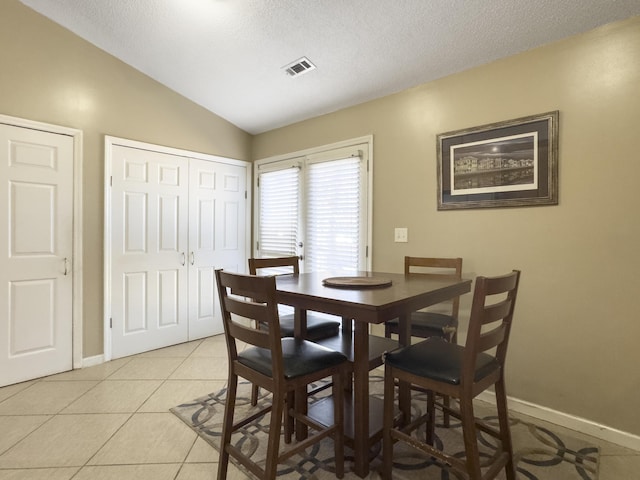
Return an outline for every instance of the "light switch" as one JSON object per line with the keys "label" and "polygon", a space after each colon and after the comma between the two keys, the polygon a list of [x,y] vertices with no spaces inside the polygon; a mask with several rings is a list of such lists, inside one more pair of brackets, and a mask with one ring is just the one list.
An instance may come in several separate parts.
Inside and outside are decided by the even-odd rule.
{"label": "light switch", "polygon": [[396,242],[400,242],[404,243],[408,242],[408,228],[395,228],[394,241]]}

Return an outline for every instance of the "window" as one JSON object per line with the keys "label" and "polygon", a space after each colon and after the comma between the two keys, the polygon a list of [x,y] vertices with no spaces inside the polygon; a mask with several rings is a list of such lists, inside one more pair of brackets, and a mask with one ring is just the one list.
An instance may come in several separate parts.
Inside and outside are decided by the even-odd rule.
{"label": "window", "polygon": [[347,274],[370,269],[368,253],[370,235],[370,196],[371,168],[369,154],[371,144],[370,140],[366,143],[355,143],[348,146],[321,149],[282,158],[257,161],[256,204],[256,255],[262,257],[300,255],[302,271],[328,271]]}

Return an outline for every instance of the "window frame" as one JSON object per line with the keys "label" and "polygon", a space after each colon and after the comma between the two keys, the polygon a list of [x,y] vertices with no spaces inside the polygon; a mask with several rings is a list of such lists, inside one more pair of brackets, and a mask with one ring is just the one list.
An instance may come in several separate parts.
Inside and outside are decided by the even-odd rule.
{"label": "window frame", "polygon": [[[364,163],[364,178],[360,180],[364,190],[364,198],[359,199],[364,209],[361,219],[363,230],[360,241],[365,243],[362,247],[363,254],[360,261],[360,269],[370,271],[372,268],[372,214],[373,192],[373,136],[369,135],[339,142],[281,155],[255,160],[254,177],[254,217],[252,250],[257,258],[261,253],[258,242],[260,235],[260,206],[259,177],[264,172],[297,167],[301,169],[299,209],[299,217],[298,224],[301,229],[302,237],[306,237],[304,220],[306,212],[306,165],[316,162],[339,159],[342,153],[351,150],[359,150]],[[300,263],[301,272],[305,271],[304,257]]]}

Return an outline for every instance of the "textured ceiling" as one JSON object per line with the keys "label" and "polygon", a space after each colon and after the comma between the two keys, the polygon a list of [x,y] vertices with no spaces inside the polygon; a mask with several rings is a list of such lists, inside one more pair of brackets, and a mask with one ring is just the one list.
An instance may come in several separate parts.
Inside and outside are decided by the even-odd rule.
{"label": "textured ceiling", "polygon": [[[567,37],[607,23],[640,14],[640,0],[20,0],[25,4],[140,71],[250,133],[256,134],[393,93],[457,72]],[[305,55],[318,68],[296,78],[288,77],[281,68]]]}

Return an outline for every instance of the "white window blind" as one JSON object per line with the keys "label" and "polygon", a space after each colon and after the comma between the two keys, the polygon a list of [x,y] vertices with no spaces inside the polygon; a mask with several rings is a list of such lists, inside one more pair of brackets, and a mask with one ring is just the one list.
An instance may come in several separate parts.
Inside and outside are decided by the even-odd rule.
{"label": "white window blind", "polygon": [[259,174],[259,199],[260,203],[259,214],[259,248],[262,257],[292,256],[297,254],[297,248],[299,229],[299,212],[300,168],[295,166],[277,170],[266,171]]}
{"label": "white window blind", "polygon": [[361,160],[358,156],[336,160],[310,163],[306,170],[306,189],[307,197],[306,220],[306,240],[305,257],[306,269],[310,271],[330,271],[352,273],[359,269],[361,234]]}

